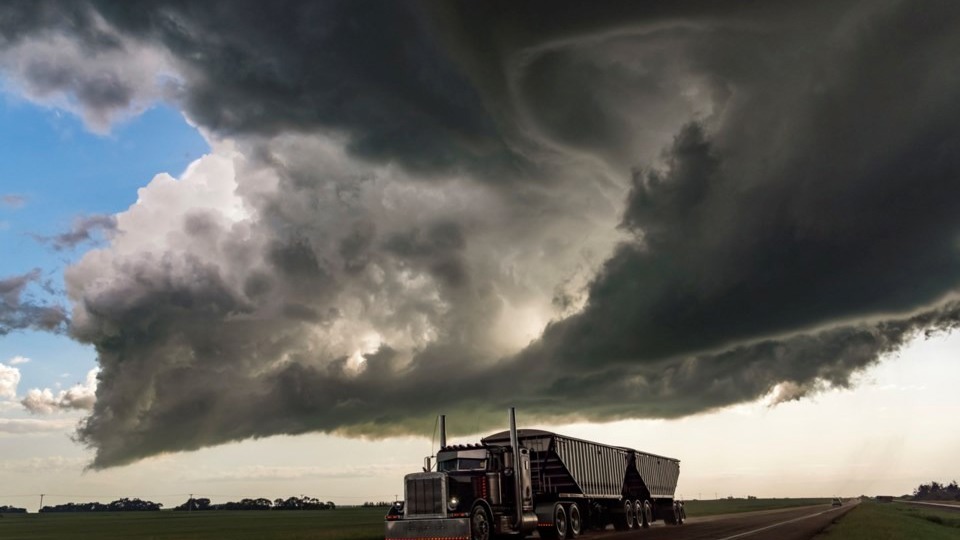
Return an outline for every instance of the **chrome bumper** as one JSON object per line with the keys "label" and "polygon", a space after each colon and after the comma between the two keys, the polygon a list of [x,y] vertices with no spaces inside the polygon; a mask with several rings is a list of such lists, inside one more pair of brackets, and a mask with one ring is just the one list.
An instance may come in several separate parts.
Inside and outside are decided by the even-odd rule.
{"label": "chrome bumper", "polygon": [[442,519],[410,519],[390,520],[385,522],[385,540],[423,540],[427,539],[434,540],[470,540],[470,522],[468,518],[446,518]]}

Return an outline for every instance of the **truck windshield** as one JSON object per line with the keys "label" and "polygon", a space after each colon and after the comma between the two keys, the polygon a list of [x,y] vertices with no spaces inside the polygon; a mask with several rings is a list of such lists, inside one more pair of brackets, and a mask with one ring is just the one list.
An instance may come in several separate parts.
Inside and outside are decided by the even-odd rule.
{"label": "truck windshield", "polygon": [[438,470],[444,472],[461,470],[470,470],[485,469],[487,460],[485,459],[459,458],[450,459],[438,462]]}

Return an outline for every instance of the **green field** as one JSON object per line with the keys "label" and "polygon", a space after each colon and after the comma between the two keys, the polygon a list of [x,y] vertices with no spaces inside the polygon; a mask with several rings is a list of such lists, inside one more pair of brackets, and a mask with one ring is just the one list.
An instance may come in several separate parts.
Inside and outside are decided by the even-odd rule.
{"label": "green field", "polygon": [[[379,540],[383,539],[385,508],[339,508],[331,511],[263,511],[152,512],[49,514],[4,515],[0,522],[0,538],[7,540],[59,540],[67,538],[74,540],[110,540],[133,539],[168,540],[209,540],[220,539],[243,540]],[[691,517],[774,509],[829,503],[829,498],[817,499],[728,499],[686,502],[687,516]]]}
{"label": "green field", "polygon": [[899,503],[879,503],[871,501],[865,501],[841,518],[838,523],[819,536],[817,540],[955,540],[960,539],[960,512],[947,509],[939,510]]}
{"label": "green field", "polygon": [[143,512],[64,514],[4,514],[0,521],[0,538],[7,540],[100,540],[142,539],[159,540],[205,540],[220,539],[243,540],[383,540],[385,508],[340,508],[328,511],[273,511]]}
{"label": "green field", "polygon": [[775,499],[730,499],[708,500],[693,500],[684,502],[687,517],[704,516],[765,510],[823,504],[830,504],[831,498],[789,498]]}

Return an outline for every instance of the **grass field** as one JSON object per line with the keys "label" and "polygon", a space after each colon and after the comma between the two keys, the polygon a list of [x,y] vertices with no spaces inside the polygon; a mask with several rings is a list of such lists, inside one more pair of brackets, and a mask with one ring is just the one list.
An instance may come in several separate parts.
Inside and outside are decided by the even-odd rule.
{"label": "grass field", "polygon": [[[4,515],[0,522],[0,540],[118,540],[125,539],[174,540],[213,540],[217,539],[250,540],[383,540],[385,508],[341,508],[332,511],[294,511],[278,512],[238,511],[176,512],[170,511],[113,513]],[[699,501],[690,501],[686,503],[688,517],[733,513],[829,503],[830,498],[818,499],[770,499]]]}
{"label": "grass field", "polygon": [[879,503],[871,501],[865,501],[841,518],[838,523],[819,536],[816,540],[956,540],[960,539],[960,512],[948,509],[940,510],[898,503]]}
{"label": "grass field", "polygon": [[23,515],[5,514],[0,521],[0,537],[4,540],[110,540],[133,539],[168,540],[207,540],[220,539],[243,540],[383,540],[385,508],[341,508],[333,511],[284,511],[280,512],[240,511],[178,512],[174,511],[71,514],[29,514]]}
{"label": "grass field", "polygon": [[701,500],[685,501],[685,508],[687,516],[692,517],[775,509],[822,504],[830,504],[831,498],[800,498],[792,499],[786,498],[784,499],[735,499]]}

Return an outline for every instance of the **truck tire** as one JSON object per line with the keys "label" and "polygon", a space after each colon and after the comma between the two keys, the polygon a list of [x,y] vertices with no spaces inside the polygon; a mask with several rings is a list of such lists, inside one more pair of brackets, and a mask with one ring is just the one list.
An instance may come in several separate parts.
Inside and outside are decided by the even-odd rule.
{"label": "truck tire", "polygon": [[552,540],[566,540],[568,532],[568,522],[566,510],[562,504],[558,502],[554,505],[552,515],[553,521],[549,526],[537,528],[541,538]]}
{"label": "truck tire", "polygon": [[678,525],[682,525],[684,521],[685,515],[685,511],[684,511],[682,503],[678,502],[674,502],[674,511],[676,523]]}
{"label": "truck tire", "polygon": [[657,515],[661,516],[665,523],[671,525],[678,525],[682,523],[682,520],[680,516],[680,507],[678,502],[675,501],[670,503],[665,503],[657,506]]}
{"label": "truck tire", "polygon": [[568,524],[568,532],[567,537],[573,539],[581,535],[583,524],[578,504],[574,502],[569,504],[567,508]]}
{"label": "truck tire", "polygon": [[652,506],[650,502],[645,499],[641,504],[638,500],[639,510],[638,521],[640,521],[640,526],[643,528],[649,528],[652,521]]}
{"label": "truck tire", "polygon": [[493,536],[493,523],[489,512],[484,505],[476,505],[472,511],[470,520],[471,534],[471,540],[492,540]]}
{"label": "truck tire", "polygon": [[629,500],[625,500],[623,506],[623,514],[618,513],[614,515],[614,525],[616,530],[630,530],[634,528],[635,520],[635,510],[634,503]]}

